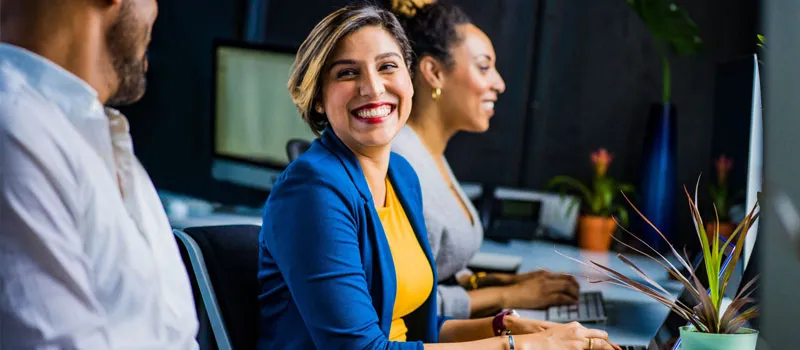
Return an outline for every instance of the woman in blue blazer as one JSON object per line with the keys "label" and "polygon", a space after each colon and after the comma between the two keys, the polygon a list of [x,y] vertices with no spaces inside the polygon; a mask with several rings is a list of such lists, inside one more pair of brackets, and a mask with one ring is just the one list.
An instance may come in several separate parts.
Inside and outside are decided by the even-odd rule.
{"label": "woman in blue blazer", "polygon": [[[534,345],[544,349],[609,349],[606,333],[573,324],[564,326],[522,319],[504,312],[493,318],[474,320],[446,320],[436,316],[435,269],[423,219],[420,187],[415,173],[404,159],[390,151],[391,141],[409,117],[413,89],[408,68],[411,58],[408,41],[395,17],[387,11],[369,6],[342,8],[322,20],[300,47],[289,83],[289,90],[304,119],[320,136],[304,154],[287,168],[275,184],[265,207],[259,243],[260,322],[258,348],[263,349],[527,349]],[[392,200],[399,203],[402,221],[424,267],[409,271],[412,262],[393,257],[398,225],[385,226],[378,210],[384,210]],[[408,285],[421,286],[423,293],[412,311],[401,316],[403,327],[396,333],[398,294],[409,295]],[[393,341],[389,338],[400,338],[408,341]],[[441,341],[462,343],[434,344]]]}

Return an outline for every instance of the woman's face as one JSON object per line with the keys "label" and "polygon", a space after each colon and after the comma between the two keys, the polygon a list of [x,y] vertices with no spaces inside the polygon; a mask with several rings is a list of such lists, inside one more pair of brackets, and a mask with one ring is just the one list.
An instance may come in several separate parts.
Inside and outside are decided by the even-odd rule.
{"label": "woman's face", "polygon": [[451,54],[455,64],[446,72],[441,96],[438,102],[441,106],[445,120],[459,130],[475,132],[485,132],[489,127],[489,119],[494,115],[494,106],[499,94],[503,93],[505,89],[505,83],[495,66],[495,52],[489,37],[473,24],[466,24],[456,27],[462,40],[451,48]]}
{"label": "woman's face", "polygon": [[389,145],[399,130],[406,122],[410,113],[413,88],[409,72],[401,50],[394,37],[385,30],[377,26],[366,26],[352,33],[342,39],[330,57],[323,73],[322,96],[322,106],[332,128],[339,138],[354,151]]}

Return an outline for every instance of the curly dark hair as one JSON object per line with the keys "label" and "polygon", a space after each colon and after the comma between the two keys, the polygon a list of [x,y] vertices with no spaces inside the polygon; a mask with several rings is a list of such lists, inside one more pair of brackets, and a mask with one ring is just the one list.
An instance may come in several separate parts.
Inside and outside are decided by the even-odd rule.
{"label": "curly dark hair", "polygon": [[443,62],[447,67],[451,67],[454,62],[450,52],[451,47],[463,40],[455,28],[460,25],[472,23],[470,18],[457,6],[453,4],[439,1],[419,6],[409,0],[394,0],[391,7],[404,29],[409,40],[416,59],[411,71],[416,71],[416,65],[423,56],[431,56]]}

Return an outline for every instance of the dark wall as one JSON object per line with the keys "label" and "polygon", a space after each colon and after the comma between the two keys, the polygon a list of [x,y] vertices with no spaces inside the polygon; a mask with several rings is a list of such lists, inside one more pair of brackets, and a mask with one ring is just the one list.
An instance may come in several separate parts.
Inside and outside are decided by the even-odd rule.
{"label": "dark wall", "polygon": [[[268,193],[216,181],[211,178],[212,150],[211,140],[212,124],[211,100],[213,96],[212,75],[213,44],[215,39],[244,39],[245,27],[250,0],[176,0],[161,2],[150,48],[147,94],[138,104],[121,109],[129,117],[137,155],[159,188],[230,204],[261,205]],[[350,1],[307,0],[301,1],[260,1],[266,5],[263,13],[267,30],[263,42],[297,47],[315,24],[334,9],[346,5]]]}
{"label": "dark wall", "polygon": [[[498,67],[507,82],[507,92],[501,96],[489,132],[479,135],[459,134],[447,149],[450,161],[460,180],[540,188],[554,175],[567,174],[588,180],[591,172],[587,156],[592,149],[604,146],[616,155],[610,173],[629,182],[637,179],[648,105],[660,99],[661,67],[652,40],[637,16],[620,0],[455,0],[492,39],[498,55]],[[265,194],[211,181],[210,174],[212,43],[215,38],[242,39],[249,0],[178,0],[161,2],[151,48],[150,83],[146,97],[136,105],[122,110],[130,116],[137,152],[158,187],[227,202],[258,203]],[[710,169],[710,134],[713,123],[713,92],[715,63],[753,51],[757,0],[678,0],[697,22],[706,45],[702,53],[689,57],[673,58],[673,98],[678,110],[678,184],[692,184],[699,172]],[[324,15],[350,1],[325,1],[261,0],[265,6],[264,42],[296,46]]]}
{"label": "dark wall", "polygon": [[[579,1],[545,0],[541,20],[541,39],[530,58],[521,49],[512,57],[499,57],[501,74],[508,80],[532,76],[532,88],[526,90],[530,99],[516,97],[509,87],[498,103],[498,110],[487,133],[480,135],[459,134],[448,150],[448,156],[457,174],[463,179],[540,188],[554,175],[563,174],[575,175],[588,180],[591,174],[589,151],[604,146],[615,154],[611,174],[633,182],[638,175],[647,113],[650,104],[661,100],[661,66],[653,41],[641,21],[622,0]],[[680,183],[691,183],[699,172],[706,170],[710,157],[710,137],[713,121],[714,81],[716,64],[754,51],[756,0],[704,1],[677,1],[688,11],[700,28],[706,46],[701,53],[688,57],[671,57],[673,72],[673,101],[678,107],[678,170]],[[491,15],[476,21],[491,36],[496,46],[520,44],[532,26],[517,22],[510,31],[502,32],[503,24],[514,21],[514,15],[525,11],[510,12],[511,19]],[[539,62],[535,72],[524,66],[537,58]],[[483,11],[467,7],[473,18]],[[528,130],[517,130],[527,117]],[[508,110],[499,110],[507,105],[514,105]]]}
{"label": "dark wall", "polygon": [[[520,113],[499,113],[493,118],[491,130],[484,135],[459,135],[448,150],[448,156],[457,175],[464,180],[490,182],[541,189],[552,176],[566,174],[588,181],[592,173],[588,155],[595,148],[605,147],[615,155],[610,171],[612,176],[635,183],[638,178],[649,105],[661,99],[661,63],[652,39],[641,21],[623,0],[544,0],[540,38],[534,54],[539,63],[534,73],[528,101],[508,101],[506,93],[497,104],[514,103]],[[717,64],[755,51],[755,27],[758,9],[757,0],[695,1],[676,1],[688,11],[699,27],[705,43],[704,51],[689,57],[672,57],[673,102],[677,107],[677,162],[678,186],[685,184],[692,186],[701,172],[711,179],[711,135],[713,130],[715,69]],[[684,231],[691,228],[686,203],[681,197],[677,197],[678,228]],[[490,31],[490,35],[495,42],[518,40],[513,33],[505,33],[506,38]],[[501,67],[501,74],[512,78],[526,73]],[[498,57],[502,60],[524,61],[525,57],[521,54],[511,58]],[[486,22],[502,24],[505,18],[489,17]],[[522,125],[529,126],[525,131],[513,129]],[[528,117],[528,123],[515,122]],[[509,145],[505,149],[494,145]]]}
{"label": "dark wall", "polygon": [[213,198],[228,194],[232,196],[247,196],[247,191],[211,182],[210,174],[211,159],[210,130],[211,120],[212,44],[214,38],[239,39],[244,12],[244,0],[159,1],[159,16],[154,27],[149,56],[148,89],[143,99],[138,103],[121,110],[129,116],[136,154],[150,174],[157,187],[207,198]]}
{"label": "dark wall", "polygon": [[[305,1],[273,0],[198,1],[179,0],[162,2],[151,45],[148,92],[141,102],[122,110],[130,117],[137,154],[159,188],[175,191],[227,203],[260,204],[267,194],[211,180],[210,169],[212,158],[211,134],[212,60],[214,39],[245,39],[247,31],[248,11],[255,2],[262,5],[258,13],[263,19],[264,34],[257,37],[258,41],[297,48],[316,23],[333,10],[352,2],[348,0],[309,0]],[[539,2],[527,0],[497,0],[489,8],[480,0],[456,0],[494,40],[494,44],[500,58],[498,64],[502,71],[517,73],[505,75],[508,91],[497,106],[498,114],[517,116],[512,118],[501,118],[492,124],[494,138],[485,143],[485,136],[466,137],[456,141],[456,148],[467,149],[462,153],[477,152],[488,154],[523,148],[526,104],[533,64],[535,11]],[[460,173],[475,174],[465,178],[478,179],[488,178],[497,174],[479,169],[514,167],[511,171],[503,172],[503,182],[516,182],[520,168],[519,157],[509,153],[498,157],[479,159],[477,164],[465,164]]]}
{"label": "dark wall", "polygon": [[534,69],[536,65],[536,28],[541,0],[496,0],[492,1],[472,0],[455,0],[454,2],[462,7],[476,25],[484,31],[492,40],[497,56],[497,68],[506,82],[506,91],[499,99],[496,105],[496,113],[490,124],[490,130],[483,134],[460,133],[448,146],[447,155],[453,169],[461,181],[486,182],[496,184],[517,185],[525,166],[520,157],[525,153],[528,136],[526,131],[530,120],[529,105],[530,87],[535,75]]}

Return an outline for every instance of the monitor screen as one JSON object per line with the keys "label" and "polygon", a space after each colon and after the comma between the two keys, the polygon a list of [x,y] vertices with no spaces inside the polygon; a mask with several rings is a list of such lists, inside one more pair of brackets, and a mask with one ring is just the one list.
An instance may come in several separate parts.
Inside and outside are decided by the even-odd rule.
{"label": "monitor screen", "polygon": [[315,136],[301,117],[287,90],[287,83],[295,55],[291,53],[251,48],[221,45],[217,47],[215,142],[215,154],[267,165],[281,167],[287,165],[286,143],[292,139],[314,140]]}
{"label": "monitor screen", "polygon": [[287,84],[295,56],[294,50],[253,45],[240,42],[217,41],[215,45],[214,60],[214,95],[213,149],[214,157],[211,170],[213,179],[259,190],[270,190],[280,173],[289,162],[285,145],[292,139],[312,140],[316,137],[301,117],[288,92]]}
{"label": "monitor screen", "polygon": [[[723,156],[731,162],[727,180],[728,208],[727,214],[733,224],[738,224],[741,220],[755,204],[757,193],[761,191],[762,179],[762,116],[760,76],[757,57],[751,54],[717,65],[715,87],[716,87],[714,107],[715,111],[712,145],[712,156],[715,161]],[[744,263],[748,261],[757,233],[758,227],[757,222],[749,231],[744,251]],[[710,181],[717,182],[716,177],[712,176]],[[705,197],[699,201],[710,203]]]}

